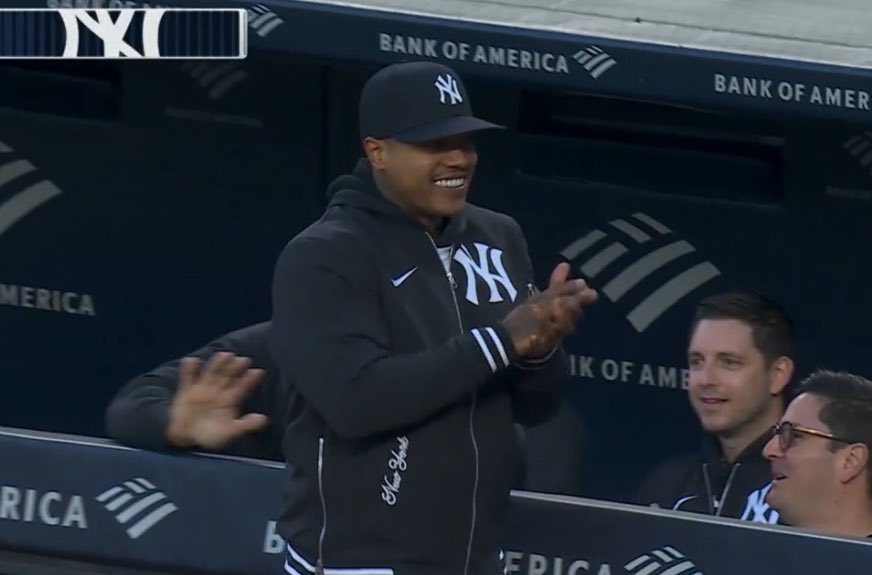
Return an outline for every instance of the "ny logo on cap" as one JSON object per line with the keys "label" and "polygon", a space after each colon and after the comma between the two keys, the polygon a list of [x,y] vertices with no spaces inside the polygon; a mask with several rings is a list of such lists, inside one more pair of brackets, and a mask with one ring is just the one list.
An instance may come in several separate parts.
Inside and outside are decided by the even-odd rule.
{"label": "ny logo on cap", "polygon": [[[439,91],[439,97],[442,104],[448,103],[454,105],[463,102],[456,79],[449,74],[442,75],[438,75],[435,83],[434,84]],[[446,102],[447,97],[451,102]]]}

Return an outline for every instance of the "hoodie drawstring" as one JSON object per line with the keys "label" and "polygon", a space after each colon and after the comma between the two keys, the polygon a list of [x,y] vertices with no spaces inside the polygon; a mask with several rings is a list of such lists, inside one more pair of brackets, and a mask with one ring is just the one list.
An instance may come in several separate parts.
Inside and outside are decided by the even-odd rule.
{"label": "hoodie drawstring", "polygon": [[741,463],[736,462],[731,468],[729,475],[721,494],[719,498],[714,498],[712,491],[712,487],[708,470],[708,463],[703,463],[703,471],[709,505],[710,513],[716,516],[720,516],[722,514],[725,502],[736,474]]}

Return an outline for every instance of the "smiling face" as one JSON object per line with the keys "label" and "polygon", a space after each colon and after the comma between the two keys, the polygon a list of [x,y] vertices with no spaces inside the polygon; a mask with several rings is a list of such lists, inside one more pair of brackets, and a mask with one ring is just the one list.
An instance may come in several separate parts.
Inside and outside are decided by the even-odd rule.
{"label": "smiling face", "polygon": [[840,438],[830,439],[833,435],[830,429],[819,417],[827,401],[807,392],[796,397],[789,405],[782,419],[782,426],[786,421],[794,432],[773,438],[765,445],[763,453],[771,462],[773,482],[766,501],[792,525],[813,528],[830,525],[839,519],[836,515],[845,515],[844,503],[861,502],[868,498],[866,472],[868,452],[865,447]]}
{"label": "smiling face", "polygon": [[756,437],[757,432],[761,433],[775,421],[768,421],[780,407],[781,399],[778,395],[786,382],[779,374],[778,365],[769,365],[764,356],[755,345],[751,326],[739,320],[729,319],[705,319],[698,322],[693,332],[688,350],[689,374],[689,400],[704,430],[724,437],[739,436],[751,430],[752,437]]}
{"label": "smiling face", "polygon": [[380,189],[385,196],[432,231],[439,228],[444,219],[459,213],[465,205],[468,192],[478,159],[476,150],[470,135],[465,134],[420,144],[410,144],[391,139],[387,140],[368,139],[363,143],[377,178],[381,182]]}

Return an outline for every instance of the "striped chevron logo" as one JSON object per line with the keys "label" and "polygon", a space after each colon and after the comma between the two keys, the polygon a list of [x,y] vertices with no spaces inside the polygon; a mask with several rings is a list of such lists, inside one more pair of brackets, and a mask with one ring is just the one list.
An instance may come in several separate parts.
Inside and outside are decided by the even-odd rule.
{"label": "striped chevron logo", "polygon": [[[0,237],[20,220],[50,200],[63,193],[53,182],[43,179],[35,181],[33,176],[38,176],[36,167],[26,159],[16,157],[15,151],[4,142],[0,142]],[[3,200],[5,193],[10,188],[14,192],[7,199]]]}
{"label": "striped chevron logo", "polygon": [[126,527],[126,533],[132,539],[137,539],[168,516],[177,510],[176,505],[169,500],[165,494],[157,489],[155,485],[143,478],[135,478],[107,490],[95,498],[105,509],[111,513],[118,523]]}
{"label": "striped chevron logo", "polygon": [[603,74],[618,63],[607,53],[597,46],[592,45],[582,49],[573,54],[573,59],[581,65],[593,79],[597,79]]}
{"label": "striped chevron logo", "polygon": [[260,37],[265,37],[276,28],[285,22],[267,7],[262,4],[257,4],[248,9],[248,18],[249,26]]}
{"label": "striped chevron logo", "polygon": [[[625,317],[638,332],[643,332],[658,318],[686,296],[722,273],[709,261],[699,261],[694,247],[684,240],[673,238],[671,229],[645,213],[635,213],[630,217],[609,222],[609,232],[596,228],[567,246],[560,252],[564,258],[571,261],[586,278],[598,280],[598,291],[614,303],[629,300],[636,303]],[[662,272],[655,279],[654,274],[668,267],[675,272],[662,281]]]}
{"label": "striped chevron logo", "polygon": [[670,546],[666,546],[644,554],[623,565],[627,572],[633,575],[704,575],[693,563],[677,550]]}
{"label": "striped chevron logo", "polygon": [[[245,81],[249,78],[249,74],[235,62],[187,62],[181,66],[183,71],[193,79],[205,91],[209,98],[216,101],[224,98],[231,90]],[[247,9],[249,26],[259,37],[265,37],[285,21],[263,4],[255,4]]]}
{"label": "striped chevron logo", "polygon": [[186,62],[181,68],[205,90],[209,98],[216,101],[225,97],[228,92],[248,78],[248,73],[233,62],[220,63],[206,62]]}
{"label": "striped chevron logo", "polygon": [[872,176],[872,132],[865,132],[851,138],[844,142],[843,147],[858,163],[862,167]]}

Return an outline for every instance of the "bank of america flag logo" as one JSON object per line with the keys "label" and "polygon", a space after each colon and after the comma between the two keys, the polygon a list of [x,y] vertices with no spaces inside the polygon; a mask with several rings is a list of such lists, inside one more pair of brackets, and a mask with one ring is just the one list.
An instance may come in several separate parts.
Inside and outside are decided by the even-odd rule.
{"label": "bank of america flag logo", "polygon": [[626,317],[637,332],[643,332],[658,318],[690,293],[721,274],[710,261],[700,261],[695,248],[686,241],[676,238],[666,225],[644,213],[636,213],[629,217],[611,221],[608,228],[592,230],[565,247],[560,253],[587,278],[597,280],[598,290],[614,303],[631,302],[632,307]]}
{"label": "bank of america flag logo", "polygon": [[249,27],[259,36],[263,38],[267,36],[285,21],[263,4],[257,4],[248,9],[248,15]]}
{"label": "bank of america flag logo", "polygon": [[680,552],[671,546],[666,546],[641,555],[624,565],[627,572],[633,575],[704,575],[694,564]]}
{"label": "bank of america flag logo", "polygon": [[578,51],[573,55],[573,59],[581,65],[588,73],[592,78],[597,79],[607,71],[618,63],[610,55],[597,46],[589,46]]}
{"label": "bank of america flag logo", "polygon": [[12,147],[0,140],[0,235],[2,235],[20,220],[50,200],[61,194],[61,190],[54,183],[39,176],[36,166],[26,159],[19,156]]}
{"label": "bank of america flag logo", "polygon": [[844,142],[843,147],[857,162],[860,166],[866,170],[868,174],[872,175],[872,132],[866,132],[862,134],[856,135]]}
{"label": "bank of america flag logo", "polygon": [[177,510],[176,505],[168,500],[167,496],[148,480],[140,477],[126,481],[105,491],[95,498],[107,511],[111,513],[118,523],[125,527],[127,535],[132,539],[137,539],[168,516]]}
{"label": "bank of america flag logo", "polygon": [[218,64],[210,62],[189,62],[182,65],[184,72],[191,77],[211,100],[221,100],[233,89],[247,80],[249,76],[247,72],[234,62],[227,62]]}

